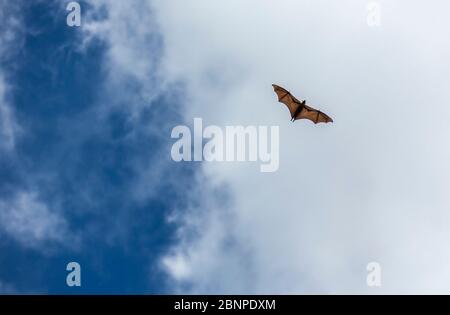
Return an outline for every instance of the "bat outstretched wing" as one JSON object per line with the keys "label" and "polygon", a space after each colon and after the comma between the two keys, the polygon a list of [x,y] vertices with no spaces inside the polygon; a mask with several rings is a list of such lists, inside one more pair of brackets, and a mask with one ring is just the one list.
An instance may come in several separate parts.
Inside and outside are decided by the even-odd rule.
{"label": "bat outstretched wing", "polygon": [[274,90],[278,97],[278,101],[286,105],[288,108],[292,117],[294,116],[297,110],[300,105],[300,101],[297,100],[290,92],[283,88],[277,85],[273,84],[272,85],[274,89]]}
{"label": "bat outstretched wing", "polygon": [[302,119],[307,119],[311,120],[314,124],[322,123],[326,123],[333,122],[333,119],[324,113],[309,106],[305,105],[304,106],[304,107],[300,112],[295,118],[295,120]]}

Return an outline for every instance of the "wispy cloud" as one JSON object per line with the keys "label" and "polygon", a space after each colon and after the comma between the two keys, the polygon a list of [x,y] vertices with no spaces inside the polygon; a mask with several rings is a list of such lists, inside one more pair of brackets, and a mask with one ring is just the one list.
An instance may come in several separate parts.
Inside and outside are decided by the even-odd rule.
{"label": "wispy cloud", "polygon": [[100,116],[106,116],[114,111],[118,111],[124,114],[130,129],[127,136],[130,141],[134,139],[152,139],[152,143],[147,148],[142,147],[142,152],[149,150],[145,158],[131,157],[133,166],[138,175],[133,185],[133,192],[131,198],[139,199],[155,198],[159,187],[171,182],[175,185],[179,179],[177,172],[168,170],[171,165],[170,157],[166,152],[170,145],[165,138],[172,125],[173,120],[182,118],[179,96],[180,92],[176,83],[168,81],[169,77],[163,74],[160,61],[164,47],[162,38],[153,14],[153,2],[144,0],[133,1],[126,3],[119,0],[113,1],[88,1],[90,8],[82,26],[84,48],[94,43],[103,43],[106,48],[102,66],[106,74],[106,79],[100,87],[102,95],[99,99],[98,110]]}
{"label": "wispy cloud", "polygon": [[[104,42],[107,48],[104,62],[105,70],[108,74],[108,81],[106,85],[111,89],[107,90],[115,95],[127,100],[129,109],[139,109],[142,103],[149,105],[159,94],[165,86],[164,77],[160,76],[159,61],[162,47],[158,29],[153,17],[152,1],[134,1],[127,3],[115,0],[111,1],[100,0],[102,1],[86,1],[91,5],[91,9],[86,13],[86,18],[83,27],[83,38],[85,47],[94,40]],[[135,99],[130,99],[130,92],[139,92]],[[133,90],[133,83],[139,85],[138,91]]]}
{"label": "wispy cloud", "polygon": [[5,83],[3,78],[0,73],[0,148],[6,151],[10,151],[14,148],[17,134],[19,130],[19,127],[15,120],[12,108],[9,103],[6,99],[6,88]]}
{"label": "wispy cloud", "polygon": [[19,126],[15,119],[14,110],[12,105],[7,98],[8,87],[3,66],[9,62],[14,54],[23,42],[23,26],[20,20],[20,16],[18,4],[5,1],[0,2],[0,19],[2,22],[2,27],[0,30],[0,148],[5,152],[11,151],[15,145],[17,135],[20,130]]}
{"label": "wispy cloud", "polygon": [[50,210],[46,204],[40,201],[36,193],[32,192],[19,192],[12,198],[8,200],[0,200],[0,232],[4,233],[21,244],[26,247],[45,250],[45,246],[51,243],[61,243],[74,240],[74,238],[70,235],[67,222],[57,211]]}
{"label": "wispy cloud", "polygon": [[[149,2],[93,1],[90,6],[82,1],[82,28],[65,28],[65,6],[59,2],[38,1],[25,6],[27,44],[18,56],[9,59],[4,72],[7,108],[20,119],[25,133],[20,139],[15,138],[16,149],[0,169],[4,180],[0,186],[0,233],[2,237],[2,247],[13,252],[7,263],[13,264],[17,255],[38,257],[49,269],[58,258],[65,259],[68,253],[84,258],[100,270],[93,278],[115,271],[118,266],[101,266],[100,262],[109,260],[110,253],[129,266],[140,266],[141,261],[153,263],[153,259],[169,241],[165,224],[159,224],[164,212],[174,204],[179,203],[185,182],[179,167],[172,168],[168,138],[173,119],[180,119],[177,89],[165,94],[166,82],[159,80],[160,37],[151,24],[152,9]],[[123,292],[129,283],[122,279],[113,279],[114,287],[103,284],[105,292]],[[151,286],[134,280],[133,276],[142,279],[137,267],[129,275],[130,290]],[[34,286],[17,277],[11,282],[20,289]],[[47,279],[48,274],[36,274],[36,278]],[[147,265],[142,264],[142,269],[148,271]],[[134,21],[140,26],[134,28]],[[1,272],[7,273],[6,266]]]}
{"label": "wispy cloud", "polygon": [[[179,292],[221,293],[371,292],[365,285],[366,263],[379,260],[384,270],[384,292],[448,292],[449,266],[448,195],[450,168],[446,166],[450,152],[442,144],[447,142],[449,110],[445,105],[449,101],[448,22],[443,10],[436,4],[426,11],[418,1],[382,2],[382,25],[378,30],[366,26],[366,3],[349,0],[343,5],[330,0],[308,2],[281,0],[274,13],[273,1],[229,1],[221,3],[207,1],[89,0],[90,8],[83,17],[82,28],[85,49],[92,45],[104,45],[106,58],[99,61],[106,75],[89,110],[63,126],[69,130],[53,148],[53,155],[39,172],[25,181],[32,190],[19,189],[0,202],[0,232],[26,248],[40,249],[51,243],[60,244],[71,238],[68,210],[75,218],[87,223],[87,234],[102,242],[111,233],[122,236],[143,222],[135,215],[134,227],[127,220],[133,215],[123,210],[143,200],[155,199],[174,208],[168,220],[177,227],[176,241],[159,262]],[[186,177],[170,159],[170,132],[175,120],[191,121],[194,116],[217,125],[238,124],[279,124],[281,133],[280,170],[273,174],[263,174],[248,164],[219,163],[187,168]],[[305,123],[285,124],[287,112],[276,101],[271,88],[272,83],[282,84],[335,118],[335,125],[317,128]],[[8,96],[8,76],[0,68],[0,136],[10,149],[17,141],[14,107]],[[0,53],[7,57],[19,39],[2,27]],[[117,112],[124,131],[117,132],[108,122]],[[18,24],[15,19],[6,18],[13,31]],[[66,210],[57,203],[61,200],[72,209]],[[44,181],[47,195],[37,188]],[[189,201],[176,203],[181,195]],[[54,201],[44,199],[55,192]]]}

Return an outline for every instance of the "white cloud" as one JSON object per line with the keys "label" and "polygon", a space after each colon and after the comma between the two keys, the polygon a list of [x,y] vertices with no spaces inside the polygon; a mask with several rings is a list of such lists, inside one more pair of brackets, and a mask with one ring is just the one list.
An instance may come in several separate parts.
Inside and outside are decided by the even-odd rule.
{"label": "white cloud", "polygon": [[[188,189],[203,191],[201,200],[193,200],[190,208],[181,210],[175,216],[179,225],[179,241],[161,261],[178,288],[207,293],[296,293],[303,292],[375,293],[366,286],[366,263],[373,261],[381,262],[383,288],[377,292],[449,292],[450,250],[446,245],[450,237],[446,223],[450,222],[448,193],[450,169],[447,164],[450,150],[446,147],[450,112],[449,73],[450,67],[447,11],[450,6],[442,0],[428,6],[418,1],[381,1],[382,23],[380,28],[367,27],[367,3],[355,0],[339,2],[329,0],[309,1],[232,1],[163,1],[113,1],[91,2],[98,8],[107,8],[107,18],[99,22],[89,22],[85,27],[88,34],[103,38],[109,46],[107,68],[110,74],[108,85],[119,91],[114,97],[126,96],[132,107],[136,103],[125,88],[127,77],[139,81],[144,88],[137,100],[152,99],[161,83],[182,81],[187,88],[185,120],[201,116],[207,124],[279,124],[281,135],[280,170],[273,174],[260,174],[256,165],[233,163],[203,164],[207,179],[193,183]],[[286,109],[277,103],[271,88],[272,83],[281,84],[332,116],[336,124],[316,126],[303,122],[289,123]],[[155,68],[152,34],[158,31],[163,35],[164,49],[162,68]],[[232,198],[222,205],[218,204],[213,192],[229,186]]]}
{"label": "white cloud", "polygon": [[[381,1],[382,23],[380,28],[369,28],[366,23],[366,3],[359,1],[242,1],[215,2],[214,1],[156,1],[154,8],[165,42],[165,71],[171,80],[182,79],[187,84],[189,101],[186,118],[199,117],[212,124],[280,124],[281,139],[280,170],[274,174],[259,174],[256,167],[246,164],[203,164],[210,182],[228,183],[234,198],[228,210],[232,221],[215,219],[225,210],[209,205],[202,210],[187,211],[186,217],[200,215],[199,224],[183,226],[190,234],[181,233],[180,242],[164,260],[168,271],[183,289],[187,283],[196,292],[242,293],[355,292],[450,292],[450,250],[446,244],[450,239],[447,224],[450,220],[448,195],[450,168],[447,163],[450,152],[447,144],[450,93],[448,87],[450,41],[446,34],[450,25],[445,13],[450,7],[444,0],[428,6],[418,1]],[[289,123],[286,109],[277,103],[271,88],[272,82],[283,85],[331,115],[336,123],[332,125],[313,126],[307,122]],[[383,288],[373,291],[366,287],[366,264],[371,261],[379,261],[383,268]],[[229,239],[233,240],[233,246],[221,246]]]}
{"label": "white cloud", "polygon": [[9,101],[8,103],[7,96],[8,86],[5,77],[4,69],[2,68],[2,64],[10,59],[13,53],[21,44],[23,40],[21,37],[22,29],[19,18],[17,5],[9,2],[2,2],[0,5],[0,19],[2,22],[2,27],[0,30],[0,149],[3,153],[11,151],[15,145],[17,135],[20,130],[19,126],[15,120],[14,111]]}
{"label": "white cloud", "polygon": [[[84,47],[94,40],[102,40],[107,46],[106,59],[103,63],[108,74],[107,91],[114,95],[115,102],[125,100],[130,111],[138,115],[142,106],[149,105],[165,85],[159,76],[157,64],[160,46],[156,25],[152,16],[152,6],[150,1],[141,1],[125,2],[118,0],[109,1],[105,0],[87,1],[94,8],[87,12],[87,16],[83,25],[83,31]],[[140,84],[139,90],[130,91],[133,80]]]}
{"label": "white cloud", "polygon": [[[67,222],[56,209],[49,209],[48,205],[39,199],[37,192],[23,191],[17,191],[13,195],[0,199],[0,234],[7,236],[24,246],[45,251],[49,249],[48,244],[53,243],[62,243],[67,241],[73,245],[77,244],[77,239],[70,235]],[[8,94],[10,90],[14,88],[8,80],[15,66],[15,59],[24,42],[26,29],[23,24],[21,12],[21,2],[1,1],[0,6],[0,18],[2,26],[0,30],[0,154],[4,155],[13,152],[19,135],[23,131],[16,120],[14,105],[11,101]],[[9,292],[13,289],[0,281],[0,292]]]}
{"label": "white cloud", "polygon": [[0,149],[3,149],[5,151],[9,151],[13,149],[15,145],[16,136],[20,129],[18,125],[15,120],[12,108],[9,103],[6,99],[6,90],[5,83],[0,73]]}
{"label": "white cloud", "polygon": [[19,192],[15,197],[10,200],[0,200],[0,231],[17,241],[23,246],[33,248],[41,248],[45,249],[45,245],[52,243],[61,243],[74,240],[68,230],[68,225],[66,221],[58,212],[50,210],[46,204],[39,200],[36,194],[31,192]]}
{"label": "white cloud", "polygon": [[[98,109],[101,115],[106,115],[112,111],[119,109],[128,114],[128,118],[133,128],[127,136],[131,139],[138,135],[145,135],[151,138],[165,138],[165,131],[172,126],[165,118],[160,118],[155,114],[156,119],[142,121],[142,114],[144,110],[152,109],[153,113],[162,113],[161,106],[173,106],[173,113],[178,112],[178,104],[162,104],[156,100],[171,92],[165,75],[160,72],[159,62],[162,46],[160,40],[159,31],[153,17],[153,6],[151,1],[135,1],[125,2],[120,0],[87,1],[92,6],[82,24],[83,34],[83,48],[99,40],[106,45],[105,59],[101,63],[107,75],[106,79],[101,89],[103,97],[99,100]],[[132,188],[133,194],[131,198],[139,201],[156,197],[157,188],[163,183],[171,181],[176,184],[178,178],[167,169],[171,164],[170,155],[165,152],[158,152],[155,147],[152,154],[154,158],[143,161],[138,159],[131,161],[138,175]],[[162,145],[169,147],[168,142]]]}
{"label": "white cloud", "polygon": [[162,263],[164,267],[171,271],[171,274],[174,279],[178,281],[187,279],[192,276],[191,273],[190,267],[192,264],[186,261],[186,256],[184,255],[178,254],[176,255],[168,256],[163,258]]}

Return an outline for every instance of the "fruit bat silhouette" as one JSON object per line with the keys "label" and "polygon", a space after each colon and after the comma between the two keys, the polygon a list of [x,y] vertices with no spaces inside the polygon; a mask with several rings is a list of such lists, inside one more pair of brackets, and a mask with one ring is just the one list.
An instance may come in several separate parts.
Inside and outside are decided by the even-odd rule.
{"label": "fruit bat silhouette", "polygon": [[328,123],[334,121],[328,115],[307,105],[306,104],[306,100],[301,102],[293,96],[290,92],[283,88],[277,85],[273,84],[274,90],[278,97],[278,101],[286,105],[290,111],[291,117],[291,121],[302,119],[307,119],[311,120],[314,124],[323,123]]}

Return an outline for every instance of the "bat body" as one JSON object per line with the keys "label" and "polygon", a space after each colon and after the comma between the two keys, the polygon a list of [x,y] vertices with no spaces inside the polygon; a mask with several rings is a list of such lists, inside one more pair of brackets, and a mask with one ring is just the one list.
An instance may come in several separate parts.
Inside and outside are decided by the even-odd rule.
{"label": "bat body", "polygon": [[277,85],[273,84],[274,90],[278,97],[278,101],[286,105],[290,111],[291,117],[291,121],[302,119],[306,119],[311,120],[314,124],[323,123],[328,123],[334,121],[328,115],[307,105],[306,104],[306,100],[300,101],[296,98],[287,90]]}

